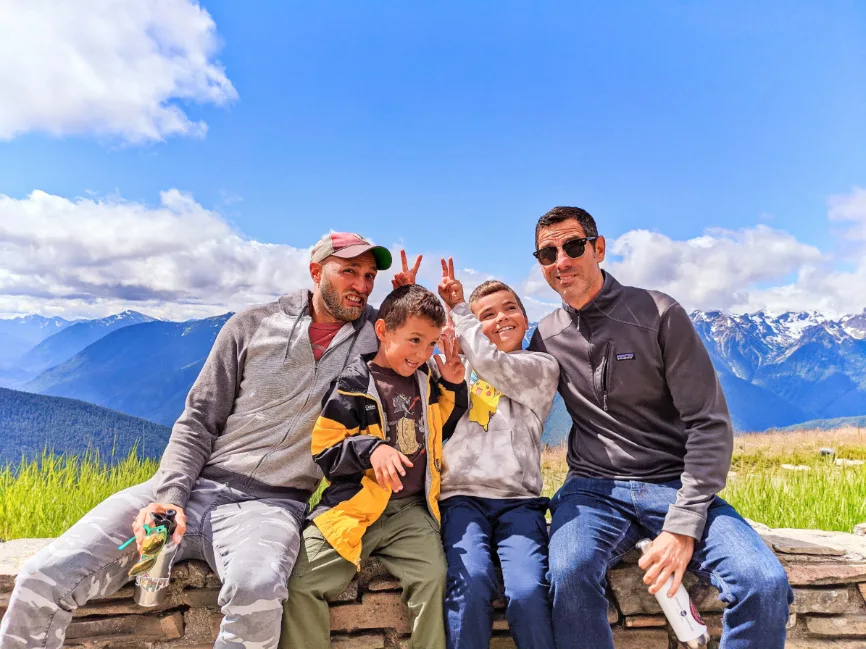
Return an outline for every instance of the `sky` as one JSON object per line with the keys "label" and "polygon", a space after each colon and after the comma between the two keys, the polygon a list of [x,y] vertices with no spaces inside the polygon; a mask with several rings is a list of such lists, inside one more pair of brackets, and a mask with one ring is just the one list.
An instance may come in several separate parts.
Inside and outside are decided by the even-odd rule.
{"label": "sky", "polygon": [[[615,1],[603,3],[545,2],[220,2],[108,0],[0,0],[0,318],[32,313],[92,318],[132,309],[162,318],[185,319],[236,310],[309,285],[309,249],[326,231],[357,231],[383,246],[425,256],[419,280],[433,288],[438,281],[441,255],[451,255],[468,289],[491,276],[506,280],[522,294],[534,320],[559,305],[532,256],[535,221],[554,205],[577,205],[593,214],[608,242],[607,270],[624,283],[666,291],[690,309],[741,311],[817,310],[832,316],[864,311],[866,299],[866,4],[853,0],[761,2]],[[384,297],[391,282],[379,280],[373,301]]]}

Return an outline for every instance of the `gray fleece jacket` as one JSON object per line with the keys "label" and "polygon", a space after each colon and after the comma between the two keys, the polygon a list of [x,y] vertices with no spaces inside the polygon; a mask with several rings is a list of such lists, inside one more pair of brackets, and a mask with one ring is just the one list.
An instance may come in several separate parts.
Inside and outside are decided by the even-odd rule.
{"label": "gray fleece jacket", "polygon": [[[467,367],[467,379],[469,386],[470,408],[459,421],[453,434],[443,446],[443,467],[440,499],[461,495],[489,498],[527,498],[540,496],[542,487],[540,455],[543,426],[552,406],[559,378],[559,367],[555,360],[546,353],[519,351],[507,353],[498,350],[482,331],[481,324],[464,302],[452,309],[452,317]],[[494,397],[493,403],[485,393],[490,391]]]}
{"label": "gray fleece jacket", "polygon": [[669,508],[663,529],[700,539],[705,526],[707,510],[714,497],[725,485],[733,448],[733,434],[727,404],[708,353],[684,309],[670,295],[620,284],[606,272],[603,287],[593,301],[578,311],[566,305],[541,320],[528,348],[550,353],[561,366],[559,389],[573,422],[569,436],[567,458],[571,475],[596,478],[660,482],[682,479],[675,503]]}
{"label": "gray fleece jacket", "polygon": [[359,320],[343,325],[320,360],[316,363],[309,337],[311,292],[305,290],[281,297],[277,302],[254,307],[232,316],[222,328],[205,363],[186,400],[185,410],[174,426],[155,478],[157,501],[183,507],[198,476],[228,484],[254,497],[280,497],[306,502],[323,477],[310,452],[311,433],[332,382],[355,355],[375,351],[378,345],[373,327],[376,311],[368,305]]}

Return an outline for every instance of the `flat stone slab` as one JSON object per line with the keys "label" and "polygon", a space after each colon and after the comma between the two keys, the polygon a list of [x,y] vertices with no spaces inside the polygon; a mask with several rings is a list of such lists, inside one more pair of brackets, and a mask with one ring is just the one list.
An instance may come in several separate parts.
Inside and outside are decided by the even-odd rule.
{"label": "flat stone slab", "polygon": [[844,636],[866,636],[866,615],[850,615],[848,616],[826,617],[807,617],[806,622],[807,627],[810,633],[821,636],[839,637]]}
{"label": "flat stone slab", "polygon": [[10,592],[14,585],[14,580],[26,560],[53,541],[51,538],[41,538],[37,539],[19,539],[0,543],[0,592]]}
{"label": "flat stone slab", "polygon": [[844,614],[848,609],[850,599],[848,589],[814,589],[794,588],[795,599],[791,609],[792,613]]}
{"label": "flat stone slab", "polygon": [[866,562],[866,537],[844,532],[782,528],[777,528],[761,534],[763,540],[781,555],[793,555],[792,560],[796,561],[796,555],[839,557],[849,562],[855,563]]}

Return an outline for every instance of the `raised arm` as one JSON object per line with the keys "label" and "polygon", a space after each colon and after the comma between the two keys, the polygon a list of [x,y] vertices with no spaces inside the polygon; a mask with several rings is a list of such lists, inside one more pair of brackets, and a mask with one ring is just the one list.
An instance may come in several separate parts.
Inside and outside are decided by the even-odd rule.
{"label": "raised arm", "polygon": [[464,301],[454,306],[451,312],[456,335],[464,355],[475,372],[510,399],[533,409],[543,422],[552,405],[559,379],[559,366],[553,357],[545,353],[520,351],[508,353],[499,350],[483,333],[481,324]]}

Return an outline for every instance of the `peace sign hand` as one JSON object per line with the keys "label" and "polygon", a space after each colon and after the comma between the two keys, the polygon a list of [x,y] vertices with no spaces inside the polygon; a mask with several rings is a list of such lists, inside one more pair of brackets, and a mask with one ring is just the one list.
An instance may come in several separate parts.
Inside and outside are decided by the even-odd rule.
{"label": "peace sign hand", "polygon": [[453,323],[449,316],[448,321],[448,326],[444,329],[439,342],[439,347],[443,351],[445,358],[444,363],[439,355],[433,356],[443,380],[453,384],[462,383],[464,379],[465,370],[462,362],[458,354],[458,344],[454,332]]}
{"label": "peace sign hand", "polygon": [[392,288],[395,289],[405,285],[412,285],[416,283],[416,278],[422,259],[422,255],[418,255],[412,268],[409,268],[405,250],[401,250],[402,271],[397,273],[392,280]]}
{"label": "peace sign hand", "polygon": [[453,258],[449,257],[448,261],[441,259],[443,275],[438,288],[438,293],[448,307],[450,309],[465,301],[462,283],[454,278],[454,269]]}

